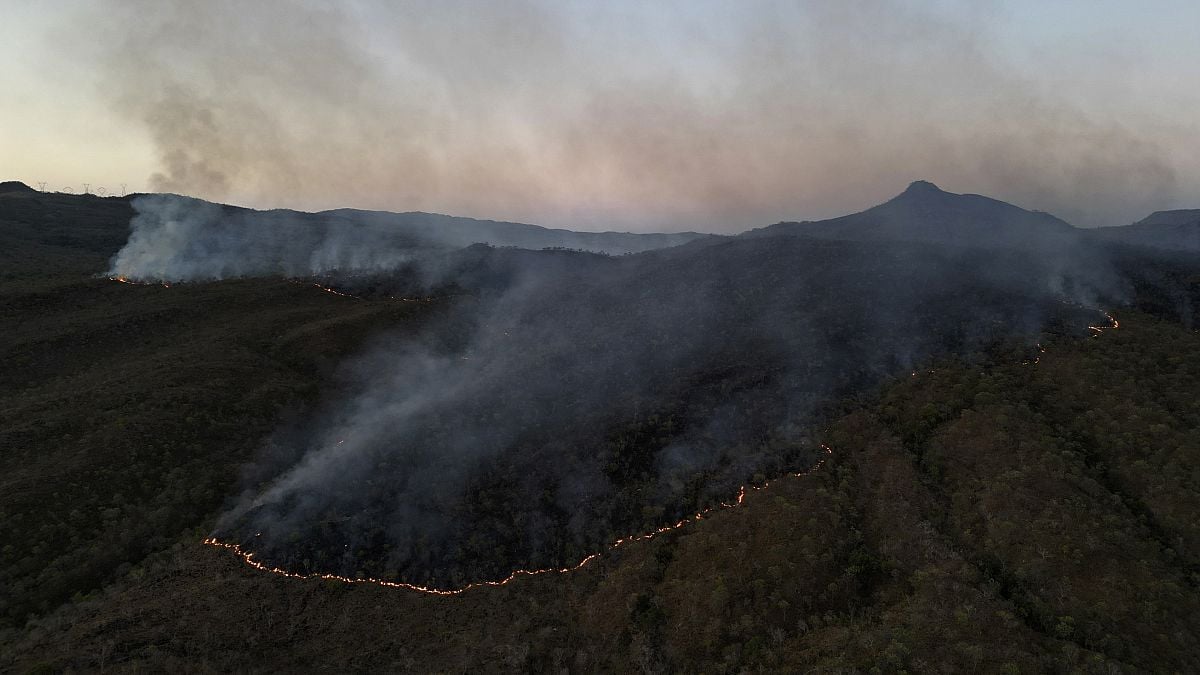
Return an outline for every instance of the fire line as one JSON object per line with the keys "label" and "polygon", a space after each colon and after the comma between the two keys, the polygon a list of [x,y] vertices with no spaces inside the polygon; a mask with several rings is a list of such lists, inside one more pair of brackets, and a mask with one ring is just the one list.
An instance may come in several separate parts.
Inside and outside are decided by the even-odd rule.
{"label": "fire line", "polygon": [[237,543],[223,542],[214,537],[205,538],[202,544],[230,550],[253,568],[279,576],[297,579],[321,579],[353,584],[370,584],[393,588],[399,588],[440,596],[457,595],[476,588],[505,585],[520,577],[547,574],[564,574],[580,569],[606,552],[636,541],[644,541],[681,528],[693,522],[701,520],[716,511],[738,507],[743,504],[748,490],[762,491],[782,478],[807,476],[821,468],[832,454],[832,449],[823,443],[820,447],[826,456],[804,471],[788,474],[776,480],[765,482],[761,485],[744,485],[740,487],[735,502],[721,502],[690,517],[645,533],[623,537],[609,544],[604,551],[590,554],[575,564],[559,568],[519,569],[514,571],[505,579],[473,582],[458,588],[443,589],[375,578],[353,578],[327,573],[315,573],[303,574],[267,565],[255,559],[255,553],[246,551]]}
{"label": "fire line", "polygon": [[[703,519],[714,512],[742,506],[748,490],[761,491],[782,479],[805,477],[819,470],[834,453],[827,444],[821,444],[820,448],[826,454],[812,466],[803,471],[788,474],[758,486],[746,484],[740,487],[735,502],[721,502],[690,517],[645,533],[627,536],[616,540],[599,552],[590,554],[575,564],[560,568],[516,569],[504,579],[472,582],[457,588],[440,588],[367,577],[354,578],[328,573],[319,572],[304,574],[265,564],[255,559],[256,554],[245,550],[240,544],[221,541],[214,537],[205,538],[201,544],[229,550],[242,559],[244,563],[258,570],[283,577],[297,579],[320,579],[352,584],[370,584],[384,587],[404,589],[432,595],[445,596],[458,595],[477,588],[503,586],[521,577],[549,574],[566,574],[580,569],[607,552],[632,542],[649,540]],[[1120,328],[1119,321],[1106,311],[1109,326],[1087,326],[1098,335],[1105,330]],[[1033,361],[1024,363],[1037,366],[1041,356]],[[1045,348],[1038,344],[1039,354],[1045,353]]]}

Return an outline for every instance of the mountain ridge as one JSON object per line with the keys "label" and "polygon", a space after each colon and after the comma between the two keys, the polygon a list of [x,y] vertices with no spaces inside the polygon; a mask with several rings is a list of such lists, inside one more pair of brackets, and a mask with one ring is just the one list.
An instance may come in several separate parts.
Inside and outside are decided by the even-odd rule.
{"label": "mountain ridge", "polygon": [[[358,225],[387,235],[390,244],[421,245],[461,248],[477,243],[529,249],[564,248],[618,255],[685,246],[702,246],[731,237],[798,236],[817,239],[856,241],[913,241],[967,247],[1055,250],[1088,242],[1107,242],[1183,251],[1200,251],[1200,209],[1159,210],[1132,224],[1099,228],[1078,228],[1049,213],[1020,207],[982,194],[947,192],[928,180],[915,180],[892,199],[857,212],[822,220],[784,221],[732,234],[686,231],[676,232],[582,231],[534,224],[418,211],[397,212],[346,207],[313,212],[290,209],[255,209],[169,193],[131,194],[121,199],[136,204],[140,199],[171,200],[209,210],[219,223],[232,215],[236,229],[255,220],[273,228],[295,226],[302,231]],[[47,195],[18,180],[0,181],[0,195],[26,197]]]}
{"label": "mountain ridge", "polygon": [[[437,229],[436,235],[441,242],[451,245],[462,246],[478,243],[533,249],[551,247],[572,248],[614,254],[636,252],[684,244],[694,240],[714,237],[718,235],[690,231],[676,232],[580,231],[512,221],[501,221],[418,211],[399,212],[340,208],[315,213],[376,224],[401,226],[431,234],[432,229]],[[481,234],[494,240],[482,240],[478,238]]]}
{"label": "mountain ridge", "polygon": [[1200,209],[1157,210],[1139,221],[1128,225],[1095,229],[1089,232],[1095,237],[1112,242],[1178,251],[1200,251]]}
{"label": "mountain ridge", "polygon": [[823,239],[913,241],[966,246],[1025,248],[1051,245],[1057,247],[1074,243],[1078,229],[1051,214],[1025,209],[984,195],[948,193],[927,180],[916,180],[898,195],[883,203],[859,212],[820,221],[784,222],[748,231],[741,236],[752,237],[782,235],[803,236]]}

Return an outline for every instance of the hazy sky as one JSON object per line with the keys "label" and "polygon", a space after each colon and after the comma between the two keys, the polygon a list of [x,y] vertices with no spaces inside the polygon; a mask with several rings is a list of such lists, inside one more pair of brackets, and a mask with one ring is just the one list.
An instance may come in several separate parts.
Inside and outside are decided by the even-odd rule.
{"label": "hazy sky", "polygon": [[1160,208],[1200,206],[1200,4],[1192,0],[865,1],[506,2],[318,2],[139,0],[105,2],[0,0],[0,176],[53,187],[165,190],[255,206],[421,210],[585,229],[734,231],[782,220],[835,216],[884,200],[920,177],[954,191],[983,193],[1056,214],[1080,225],[1121,224]]}

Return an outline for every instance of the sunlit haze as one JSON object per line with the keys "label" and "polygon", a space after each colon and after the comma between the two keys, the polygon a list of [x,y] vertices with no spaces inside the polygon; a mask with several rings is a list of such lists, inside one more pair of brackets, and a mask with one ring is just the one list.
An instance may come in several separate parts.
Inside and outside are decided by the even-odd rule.
{"label": "sunlit haze", "polygon": [[55,190],[170,191],[258,207],[418,210],[582,229],[738,231],[775,222],[833,216],[878,203],[920,177],[952,191],[982,193],[1057,215],[1079,226],[1124,224],[1157,209],[1200,206],[1200,41],[1200,4],[1192,2],[910,2],[901,0],[785,2],[88,2],[3,0],[0,40],[4,90],[0,103],[0,176]]}

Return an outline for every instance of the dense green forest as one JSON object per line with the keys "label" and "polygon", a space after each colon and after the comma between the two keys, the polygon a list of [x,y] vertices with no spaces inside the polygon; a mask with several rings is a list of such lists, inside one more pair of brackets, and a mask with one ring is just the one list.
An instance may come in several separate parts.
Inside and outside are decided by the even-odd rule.
{"label": "dense green forest", "polygon": [[[809,476],[779,478],[744,502],[656,538],[610,550],[576,572],[527,577],[449,597],[333,581],[288,579],[253,570],[229,552],[200,545],[274,433],[304,432],[306,421],[356,386],[338,365],[378,340],[404,340],[459,321],[487,299],[487,284],[525,253],[479,248],[466,254],[474,269],[490,270],[475,287],[445,288],[419,302],[399,301],[385,279],[343,286],[368,300],[327,293],[308,282],[256,279],[170,286],[121,284],[96,275],[126,236],[129,200],[13,192],[0,194],[0,306],[6,327],[0,339],[0,670],[296,671],[313,670],[725,672],[827,669],[872,672],[1185,672],[1198,670],[1200,624],[1200,336],[1191,322],[1200,292],[1195,262],[1127,248],[1113,254],[1129,293],[1115,313],[1121,328],[1087,332],[1094,313],[1016,300],[983,283],[915,303],[916,313],[813,312],[843,322],[830,338],[844,350],[805,372],[822,372],[821,401],[802,411],[813,424],[801,439],[753,438],[754,426],[778,421],[770,394],[792,391],[776,352],[747,343],[738,321],[714,320],[681,334],[688,338],[729,331],[712,351],[686,351],[691,371],[657,370],[634,418],[615,408],[579,424],[608,431],[560,438],[582,442],[623,496],[613,500],[606,526],[554,553],[553,564],[595,551],[615,533],[656,526],[690,509],[733,498],[738,479],[757,483],[813,464],[823,443],[833,454]],[[732,317],[782,283],[833,283],[844,244],[823,243],[799,271],[794,261],[814,245],[781,239],[764,259],[755,242],[707,243],[684,254],[661,252],[633,276],[629,259],[589,260],[631,280],[614,297],[651,286],[727,300],[714,315]],[[770,450],[750,474],[711,472],[680,501],[646,502],[656,480],[645,453],[661,448],[721,398],[738,401],[755,451]],[[480,531],[503,531],[495,513],[521,511],[503,500],[543,486],[522,481],[556,446],[507,460],[477,478],[460,515]],[[635,341],[670,330],[654,297],[584,316],[563,311],[555,324],[610,318]],[[914,374],[876,356],[900,343],[890,332],[932,326]],[[1018,330],[960,331],[964,318],[1002,316],[1015,305],[1038,320]],[[879,276],[925,255],[915,248],[857,249]],[[921,284],[983,263],[923,256]],[[709,288],[692,283],[720,259],[735,261]],[[482,575],[497,574],[516,551],[483,558]],[[556,286],[550,307],[565,307],[579,286]],[[842,287],[857,288],[859,268],[847,266]],[[515,408],[539,401],[534,391],[515,395]],[[771,310],[786,319],[795,308],[783,301]],[[555,251],[573,269],[581,254]],[[606,381],[585,369],[563,375]],[[884,330],[855,338],[865,324]]]}

